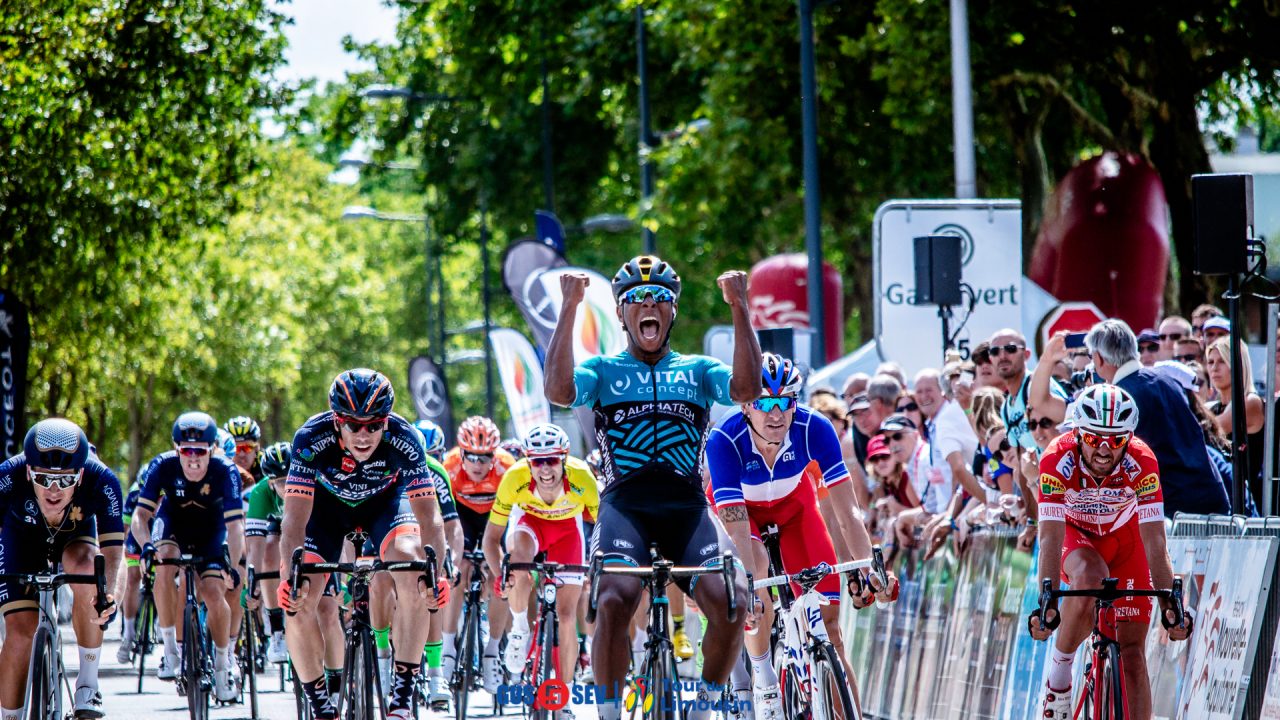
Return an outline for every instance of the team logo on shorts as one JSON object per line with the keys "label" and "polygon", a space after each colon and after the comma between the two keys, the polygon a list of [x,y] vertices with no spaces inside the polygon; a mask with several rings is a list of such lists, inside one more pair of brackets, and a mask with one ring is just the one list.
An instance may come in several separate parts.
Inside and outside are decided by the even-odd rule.
{"label": "team logo on shorts", "polygon": [[1159,481],[1156,473],[1151,473],[1142,479],[1138,486],[1137,493],[1140,497],[1153,494],[1159,489]]}
{"label": "team logo on shorts", "polygon": [[1065,492],[1065,486],[1060,478],[1051,474],[1046,473],[1041,475],[1041,491],[1044,495],[1048,495]]}

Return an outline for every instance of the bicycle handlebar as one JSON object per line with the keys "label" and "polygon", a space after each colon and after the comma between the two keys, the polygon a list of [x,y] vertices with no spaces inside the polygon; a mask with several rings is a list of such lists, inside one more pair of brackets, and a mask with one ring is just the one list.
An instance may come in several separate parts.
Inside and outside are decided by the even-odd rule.
{"label": "bicycle handlebar", "polygon": [[597,550],[587,571],[592,579],[592,584],[587,612],[587,620],[594,623],[597,609],[599,588],[598,575],[615,575],[637,577],[649,586],[661,579],[665,582],[680,578],[690,578],[719,573],[724,579],[727,597],[727,615],[730,622],[737,619],[737,604],[734,586],[736,579],[736,562],[731,552],[726,550],[721,556],[720,565],[688,567],[677,566],[671,561],[662,559],[655,545],[650,547],[650,554],[653,561],[650,567],[615,566],[604,567],[604,553]]}
{"label": "bicycle handlebar", "polygon": [[1061,614],[1057,612],[1052,620],[1045,620],[1049,606],[1057,599],[1067,597],[1094,597],[1098,604],[1107,603],[1126,597],[1154,597],[1169,600],[1173,607],[1174,619],[1171,623],[1161,611],[1161,623],[1167,630],[1183,625],[1186,615],[1186,610],[1183,603],[1183,580],[1181,576],[1175,576],[1169,590],[1153,589],[1149,590],[1125,589],[1118,588],[1118,578],[1108,578],[1102,581],[1102,588],[1061,590],[1053,588],[1053,581],[1048,578],[1042,579],[1039,606],[1033,613],[1033,618],[1038,616],[1043,627],[1049,630],[1056,630],[1060,623]]}
{"label": "bicycle handlebar", "polygon": [[0,581],[17,583],[31,587],[39,591],[53,591],[62,585],[77,584],[94,585],[96,590],[93,606],[99,614],[108,607],[105,571],[105,557],[99,554],[94,557],[94,574],[82,574],[49,572],[29,573],[8,573],[0,574]]}
{"label": "bicycle handlebar", "polygon": [[[426,560],[410,561],[385,561],[377,559],[370,563],[358,562],[322,562],[306,563],[302,561],[304,554],[304,547],[295,548],[292,557],[292,569],[289,592],[291,601],[296,601],[300,582],[308,581],[302,574],[317,574],[340,573],[365,577],[376,572],[421,572],[420,580],[439,598],[436,576],[436,554],[431,546],[423,546]],[[428,611],[435,614],[439,608]],[[296,611],[287,614],[295,615]]]}
{"label": "bicycle handlebar", "polygon": [[752,590],[757,590],[782,585],[793,581],[807,589],[815,585],[827,576],[832,574],[848,572],[854,570],[874,567],[874,559],[863,559],[838,564],[834,566],[824,563],[805,569],[793,574],[775,576],[755,581],[752,586]]}

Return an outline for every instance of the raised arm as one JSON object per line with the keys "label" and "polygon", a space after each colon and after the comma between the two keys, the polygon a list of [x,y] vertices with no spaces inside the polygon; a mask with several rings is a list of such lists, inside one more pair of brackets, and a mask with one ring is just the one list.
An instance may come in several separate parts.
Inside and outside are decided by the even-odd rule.
{"label": "raised arm", "polygon": [[566,273],[560,277],[563,301],[555,330],[548,347],[544,367],[544,392],[550,402],[563,407],[571,406],[575,398],[573,342],[573,331],[578,307],[582,300],[590,280],[584,273]]}
{"label": "raised arm", "polygon": [[749,403],[761,395],[761,350],[754,330],[751,326],[747,298],[748,279],[745,271],[731,270],[720,275],[717,282],[722,290],[723,300],[731,307],[734,330],[734,352],[730,396],[734,403]]}
{"label": "raised arm", "polygon": [[1065,345],[1065,333],[1058,333],[1049,339],[1032,376],[1027,398],[1028,414],[1033,406],[1041,417],[1048,417],[1056,423],[1061,423],[1065,417],[1066,405],[1064,399],[1051,393],[1053,366],[1067,356]]}

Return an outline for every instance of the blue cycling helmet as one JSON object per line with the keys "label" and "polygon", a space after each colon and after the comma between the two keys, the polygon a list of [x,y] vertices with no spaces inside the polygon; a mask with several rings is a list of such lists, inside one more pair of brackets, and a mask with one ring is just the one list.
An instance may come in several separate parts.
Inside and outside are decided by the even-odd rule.
{"label": "blue cycling helmet", "polygon": [[762,360],[762,389],[765,396],[799,395],[803,382],[799,372],[792,360],[783,357],[772,353],[764,353]]}
{"label": "blue cycling helmet", "polygon": [[[172,431],[172,439],[174,443],[204,443],[212,446],[218,439],[219,429],[215,420],[208,413],[198,412],[187,412],[179,416],[174,423]],[[232,450],[234,454],[234,443]]]}
{"label": "blue cycling helmet", "polygon": [[424,440],[424,446],[428,455],[438,456],[445,451],[445,441],[443,431],[439,425],[429,420],[420,420],[414,423],[414,427],[418,429],[422,435]]}
{"label": "blue cycling helmet", "polygon": [[220,449],[225,457],[230,458],[234,457],[236,450],[235,446],[236,444],[235,437],[228,431],[220,427],[217,431],[217,437],[215,446]]}
{"label": "blue cycling helmet", "polygon": [[360,420],[385,417],[391,414],[394,404],[394,393],[390,382],[383,374],[370,369],[358,368],[343,372],[334,379],[329,394],[330,409],[337,415]]}
{"label": "blue cycling helmet", "polygon": [[260,461],[260,469],[265,477],[274,478],[282,478],[286,476],[291,462],[292,447],[289,442],[278,442],[263,450]]}
{"label": "blue cycling helmet", "polygon": [[84,432],[73,422],[60,418],[52,418],[38,422],[30,428],[24,439],[24,454],[28,467],[62,471],[79,471],[85,466],[90,452],[90,445]]}

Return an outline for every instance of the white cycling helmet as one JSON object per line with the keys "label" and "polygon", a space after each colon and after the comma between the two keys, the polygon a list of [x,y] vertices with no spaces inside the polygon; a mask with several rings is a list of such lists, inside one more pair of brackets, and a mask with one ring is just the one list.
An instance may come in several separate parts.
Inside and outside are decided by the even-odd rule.
{"label": "white cycling helmet", "polygon": [[555,424],[546,423],[537,425],[530,429],[522,441],[522,446],[526,457],[542,457],[568,454],[570,446],[570,441],[564,430]]}
{"label": "white cycling helmet", "polygon": [[1119,386],[1108,384],[1098,384],[1085,389],[1079,396],[1073,406],[1074,412],[1071,421],[1072,428],[1099,434],[1114,435],[1135,432],[1138,423],[1139,413],[1136,404],[1130,395]]}

